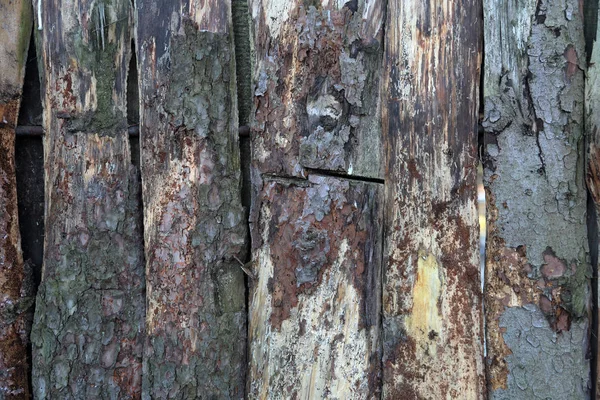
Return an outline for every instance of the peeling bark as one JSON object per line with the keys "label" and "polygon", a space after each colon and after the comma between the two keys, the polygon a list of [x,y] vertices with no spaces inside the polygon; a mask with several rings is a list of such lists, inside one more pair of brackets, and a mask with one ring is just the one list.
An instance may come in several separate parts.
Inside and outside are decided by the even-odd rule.
{"label": "peeling bark", "polygon": [[325,398],[356,399],[377,398],[380,391],[380,336],[379,332],[382,190],[381,185],[313,175],[306,180],[266,179],[261,198],[260,232],[263,245],[254,252],[254,260],[258,268],[250,309],[250,398]]}
{"label": "peeling bark", "polygon": [[144,303],[142,235],[139,216],[139,187],[129,150],[126,115],[126,80],[130,49],[129,34],[131,18],[130,1],[116,0],[111,2],[56,0],[35,4],[37,34],[44,109],[46,214],[45,251],[41,285],[38,292],[32,337],[33,349],[33,385],[35,399],[64,399],[139,398],[141,391],[141,367]]}
{"label": "peeling bark", "polygon": [[585,66],[582,3],[572,0],[560,2],[541,0],[537,2],[486,0],[484,4],[486,50],[484,84],[485,108],[484,118],[485,140],[484,171],[488,216],[488,228],[486,274],[486,296],[488,364],[488,381],[491,399],[546,399],[587,398],[589,394],[588,334],[590,313],[590,269],[586,225],[586,191],[584,186],[583,91]]}
{"label": "peeling bark", "polygon": [[378,398],[381,388],[380,378],[381,346],[380,334],[382,185],[374,182],[360,182],[364,178],[381,179],[383,173],[379,97],[379,79],[382,62],[383,1],[317,2],[254,0],[249,3],[254,24],[255,62],[254,111],[252,125],[253,173],[253,199],[251,217],[254,275],[249,309],[250,355],[249,397],[254,398]]}
{"label": "peeling bark", "polygon": [[250,5],[255,32],[254,39],[256,54],[255,77],[255,111],[253,125],[254,159],[261,172],[287,176],[306,177],[306,168],[342,172],[350,175],[379,178],[383,176],[383,155],[379,110],[379,80],[381,71],[382,31],[385,6],[384,0],[336,2],[328,0],[312,1],[251,0]]}
{"label": "peeling bark", "polygon": [[484,398],[485,392],[482,335],[482,305],[479,268],[477,200],[476,189],[478,86],[481,56],[480,41],[480,2],[476,0],[434,2],[428,0],[393,2],[388,4],[385,41],[383,85],[383,129],[387,135],[385,240],[383,298],[383,399],[452,398]]}
{"label": "peeling bark", "polygon": [[247,229],[241,203],[235,63],[230,2],[196,1],[156,2],[141,0],[137,2],[137,38],[141,117],[140,122],[147,284],[147,338],[144,354],[144,398],[244,398],[246,321],[244,276],[237,259],[245,258]]}
{"label": "peeling bark", "polygon": [[25,69],[25,64],[31,32],[31,5],[26,1],[4,1],[0,1],[0,13],[5,16],[0,33],[0,89],[0,399],[28,399],[30,395],[28,374],[27,349],[32,317],[33,292],[31,270],[23,261],[19,228],[15,167],[15,128],[17,124]]}

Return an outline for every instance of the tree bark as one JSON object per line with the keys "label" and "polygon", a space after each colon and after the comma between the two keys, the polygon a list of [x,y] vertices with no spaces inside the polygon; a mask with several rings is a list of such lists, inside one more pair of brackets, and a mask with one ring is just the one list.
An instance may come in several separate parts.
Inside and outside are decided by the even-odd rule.
{"label": "tree bark", "polygon": [[477,123],[479,68],[481,59],[480,38],[481,21],[479,0],[439,1],[389,1],[386,25],[383,84],[383,130],[386,134],[386,203],[383,300],[383,399],[446,398],[485,398],[483,354],[482,298],[479,264],[476,179],[477,171]]}
{"label": "tree bark", "polygon": [[131,8],[129,0],[119,0],[108,3],[91,1],[53,0],[34,3],[38,53],[41,67],[45,138],[46,221],[44,265],[41,285],[38,292],[32,340],[33,346],[33,385],[35,399],[139,398],[141,390],[141,369],[144,305],[142,236],[139,215],[139,184],[135,168],[131,165],[126,116],[126,80],[130,49]]}
{"label": "tree bark", "polygon": [[485,132],[484,176],[486,191],[488,226],[486,285],[488,380],[491,399],[546,399],[587,398],[589,394],[588,330],[590,326],[590,275],[586,218],[586,192],[584,184],[583,127],[584,72],[585,66],[582,3],[570,0],[561,3],[543,0],[537,2],[486,0],[484,4],[485,24],[484,126]]}
{"label": "tree bark", "polygon": [[378,398],[380,391],[381,342],[380,337],[382,176],[383,172],[378,88],[381,66],[384,1],[350,1],[345,4],[326,0],[313,2],[268,0],[253,0],[250,5],[254,25],[255,61],[255,104],[252,131],[253,165],[252,169],[253,199],[251,218],[254,278],[250,298],[249,320],[250,370],[248,396],[254,398]]}
{"label": "tree bark", "polygon": [[19,228],[15,168],[15,128],[17,124],[28,48],[31,31],[31,5],[26,1],[11,1],[1,0],[0,5],[0,13],[5,16],[0,33],[0,71],[0,168],[0,399],[28,399],[30,395],[28,374],[27,349],[32,318],[33,290],[31,283],[31,271],[23,261]]}
{"label": "tree bark", "polygon": [[149,398],[243,398],[245,378],[246,320],[244,275],[237,260],[245,259],[247,228],[241,203],[241,191],[234,50],[230,2],[192,0],[158,3],[141,0],[137,4],[137,38],[141,117],[140,122],[147,284],[147,337],[144,359],[144,395]]}
{"label": "tree bark", "polygon": [[254,38],[256,58],[255,67],[255,107],[253,133],[254,160],[260,172],[283,176],[306,177],[307,169],[333,171],[361,177],[383,178],[383,153],[379,109],[379,79],[381,71],[382,31],[385,8],[384,0],[337,2],[327,0],[308,2],[315,5],[305,6],[305,1],[251,0],[250,4],[255,33]]}

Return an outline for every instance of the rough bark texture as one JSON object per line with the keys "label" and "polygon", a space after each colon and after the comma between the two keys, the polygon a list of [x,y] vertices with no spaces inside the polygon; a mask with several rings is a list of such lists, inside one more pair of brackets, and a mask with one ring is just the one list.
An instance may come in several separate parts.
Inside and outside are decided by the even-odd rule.
{"label": "rough bark texture", "polygon": [[527,1],[485,0],[485,73],[484,78],[485,180],[488,218],[486,289],[488,380],[491,399],[587,399],[589,387],[588,333],[590,309],[590,270],[586,226],[586,192],[584,184],[583,129],[583,90],[585,66],[582,3],[574,0],[533,2]]}
{"label": "rough bark texture", "polygon": [[[380,310],[382,185],[377,183],[383,172],[378,88],[382,62],[383,1],[302,1],[252,0],[250,5],[254,29],[255,57],[255,99],[252,132],[253,166],[253,200],[251,217],[254,278],[249,310],[250,356],[249,397],[254,398],[377,398],[380,392]],[[360,182],[361,177],[374,178],[374,182]],[[333,177],[327,174],[343,175],[349,178]]]}
{"label": "rough bark texture", "polygon": [[26,1],[15,1],[1,0],[0,5],[0,13],[5,16],[0,33],[0,124],[0,399],[28,399],[30,395],[28,377],[27,346],[29,342],[29,333],[31,325],[33,297],[31,281],[31,269],[23,261],[19,228],[15,171],[15,128],[17,123],[25,69],[25,64],[31,30],[31,5]]}
{"label": "rough bark texture", "polygon": [[479,273],[478,226],[476,195],[478,85],[480,60],[480,2],[476,0],[412,1],[389,1],[385,39],[383,101],[383,129],[386,134],[386,203],[383,299],[384,370],[383,397],[388,399],[447,398],[483,398],[485,391],[482,337],[482,305]]}
{"label": "rough bark texture", "polygon": [[380,119],[379,112],[379,84],[382,48],[381,41],[385,6],[383,0],[337,1],[328,0],[314,1],[251,0],[250,5],[255,32],[254,41],[256,50],[255,91],[256,110],[253,125],[254,160],[261,172],[289,176],[306,177],[306,168],[341,172],[358,176],[382,178],[383,172]]}
{"label": "rough bark texture", "polygon": [[126,80],[130,49],[129,33],[131,17],[130,0],[118,0],[103,2],[80,0],[54,0],[34,4],[44,107],[45,151],[46,223],[44,265],[41,285],[38,292],[33,332],[33,383],[35,399],[72,399],[139,398],[141,391],[141,368],[144,305],[143,258],[139,190],[135,169],[130,162],[126,115]]}
{"label": "rough bark texture", "polygon": [[382,185],[314,175],[309,175],[308,181],[266,178],[261,197],[260,237],[254,237],[253,242],[262,242],[254,254],[257,276],[250,307],[250,398],[298,398],[302,399],[325,398],[354,399],[376,398],[380,390],[379,368],[381,359],[379,333]]}
{"label": "rough bark texture", "polygon": [[147,338],[144,355],[144,394],[146,398],[243,398],[245,378],[246,321],[244,276],[237,259],[245,258],[247,229],[241,204],[235,65],[230,2],[196,1],[156,2],[141,0],[137,4],[137,39],[141,118],[140,122],[145,235],[147,266]]}
{"label": "rough bark texture", "polygon": [[[586,34],[586,43],[590,44],[590,54],[588,54],[589,61],[585,85],[585,126],[587,138],[587,154],[586,175],[587,187],[596,209],[596,220],[591,222],[598,222],[598,215],[600,215],[600,44],[596,41],[600,36],[600,30],[597,25],[598,17],[600,17],[596,7],[594,11],[597,17],[593,19],[595,30]],[[595,270],[597,277],[599,246],[598,239],[599,225],[593,226],[588,226],[590,237],[597,239],[595,244],[590,242],[590,246],[597,246],[589,249],[591,253],[595,252],[595,256],[591,260],[596,263]],[[600,369],[600,358],[596,353],[596,397],[598,397],[598,390],[600,379],[597,373]],[[590,347],[597,352],[600,344],[600,338],[591,336],[596,341],[596,345]],[[598,332],[599,315],[595,320],[597,325],[594,332]],[[600,305],[600,296],[594,300]],[[596,296],[599,296],[600,291],[596,290]],[[595,229],[596,235],[592,233]]]}

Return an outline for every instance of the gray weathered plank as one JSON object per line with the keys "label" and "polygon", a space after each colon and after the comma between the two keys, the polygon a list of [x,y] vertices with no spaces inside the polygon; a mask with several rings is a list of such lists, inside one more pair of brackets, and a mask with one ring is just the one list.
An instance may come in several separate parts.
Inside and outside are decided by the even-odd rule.
{"label": "gray weathered plank", "polygon": [[247,229],[241,204],[235,63],[230,2],[190,0],[156,2],[139,0],[137,4],[137,36],[140,106],[140,126],[147,284],[147,337],[144,355],[144,397],[152,398],[243,398],[245,379],[246,320],[244,275],[236,258],[245,259]]}
{"label": "gray weathered plank", "polygon": [[480,0],[407,1],[389,1],[386,21],[383,85],[383,130],[386,136],[386,203],[383,299],[383,399],[455,398],[476,399],[485,397],[482,302],[479,269],[478,226],[476,194],[478,88],[481,57],[480,40]]}
{"label": "gray weathered plank", "polygon": [[590,273],[586,219],[586,192],[584,180],[583,123],[584,76],[585,66],[582,3],[574,0],[558,2],[549,0],[530,1],[484,0],[485,25],[484,124],[485,133],[484,180],[486,188],[488,231],[485,292],[487,324],[488,380],[491,399],[583,399],[589,396],[589,363],[587,359],[590,304]]}
{"label": "gray weathered plank", "polygon": [[34,4],[44,112],[46,213],[45,250],[41,285],[38,292],[32,337],[33,349],[33,386],[35,399],[140,398],[141,382],[144,295],[142,236],[139,214],[139,183],[130,160],[126,115],[126,80],[130,49],[131,4],[129,0],[117,0],[110,2],[63,0],[49,0]]}

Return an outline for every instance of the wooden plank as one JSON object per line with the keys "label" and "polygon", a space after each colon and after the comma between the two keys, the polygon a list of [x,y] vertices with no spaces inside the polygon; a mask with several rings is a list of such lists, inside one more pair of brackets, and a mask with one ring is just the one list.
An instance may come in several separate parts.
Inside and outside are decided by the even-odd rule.
{"label": "wooden plank", "polygon": [[488,231],[486,270],[486,291],[488,379],[491,399],[538,398],[563,399],[589,398],[590,363],[588,359],[591,268],[589,264],[583,153],[584,44],[582,2],[570,0],[560,3],[544,0],[536,2],[497,0],[484,0],[485,25],[484,126],[485,131],[484,178],[486,188]]}
{"label": "wooden plank", "polygon": [[45,251],[41,285],[38,292],[32,340],[33,346],[33,386],[35,399],[139,398],[141,391],[141,373],[144,303],[142,235],[139,214],[139,184],[135,168],[131,165],[126,116],[126,80],[130,49],[131,4],[129,0],[116,0],[109,3],[84,0],[51,0],[35,3],[37,43],[44,105],[46,215]]}
{"label": "wooden plank", "polygon": [[382,31],[385,7],[383,0],[337,1],[325,0],[317,1],[251,0],[250,5],[254,27],[255,63],[255,111],[253,124],[254,146],[254,158],[261,172],[289,176],[306,177],[306,168],[341,172],[351,175],[375,178],[383,178],[383,153],[380,122],[379,81],[381,71]]}
{"label": "wooden plank", "polygon": [[408,1],[388,3],[385,42],[383,85],[383,130],[386,135],[386,198],[383,303],[384,366],[383,379],[383,399],[483,398],[485,391],[483,356],[482,302],[480,286],[476,181],[477,153],[477,123],[479,68],[481,59],[480,36],[481,21],[479,0]]}
{"label": "wooden plank", "polygon": [[241,201],[235,66],[230,2],[192,0],[188,1],[160,2],[141,0],[137,2],[137,38],[141,120],[140,124],[147,282],[147,337],[144,360],[144,396],[150,398],[243,398],[245,382],[246,321],[244,276],[237,259],[245,259],[247,228]]}
{"label": "wooden plank", "polygon": [[324,398],[357,399],[378,398],[380,391],[380,345],[381,253],[382,185],[314,175],[309,175],[308,180],[266,179],[261,199],[260,237],[253,237],[253,242],[261,242],[254,253],[254,261],[258,268],[249,311],[250,359],[249,398],[298,398],[303,399]]}
{"label": "wooden plank", "polygon": [[0,120],[0,314],[0,399],[26,399],[30,397],[28,373],[27,350],[32,317],[33,289],[31,285],[31,272],[24,263],[21,250],[18,215],[15,170],[15,131],[21,99],[26,60],[31,30],[31,5],[26,1],[13,1],[1,0],[0,5],[0,13],[4,16],[0,33]]}
{"label": "wooden plank", "polygon": [[[253,273],[257,276],[250,297],[249,324],[250,361],[249,396],[253,398],[377,398],[381,390],[381,341],[380,336],[382,194],[383,154],[380,120],[379,82],[382,63],[383,1],[304,1],[252,0],[250,8],[254,29],[255,60],[254,67],[254,104],[252,128],[253,165],[252,170],[253,204],[250,218],[253,246]],[[330,174],[355,178],[348,181]]]}
{"label": "wooden plank", "polygon": [[[588,230],[592,265],[595,269],[595,276],[597,276],[598,266],[598,258],[600,251],[600,242],[598,242],[598,233],[600,229],[598,216],[600,215],[600,45],[597,40],[600,36],[600,27],[597,23],[600,12],[595,9],[594,15],[586,15],[587,18],[594,21],[595,29],[586,35],[586,44],[590,45],[590,50],[585,85],[585,129],[587,140],[586,181],[589,194],[595,206],[595,219],[588,220],[593,226],[588,225]],[[596,398],[600,381],[598,373],[600,365],[600,358],[596,353],[595,358],[596,366],[592,365],[592,379],[596,378]],[[592,352],[597,352],[600,344],[600,339],[597,334],[595,338],[592,334],[590,346]],[[591,300],[596,302],[596,305],[600,304],[600,286],[597,279],[596,298]],[[600,314],[596,318],[595,333],[599,331],[598,321],[600,321]],[[588,209],[588,213],[592,214],[593,210]],[[597,307],[595,312],[600,313]],[[589,23],[586,28],[593,24]]]}

